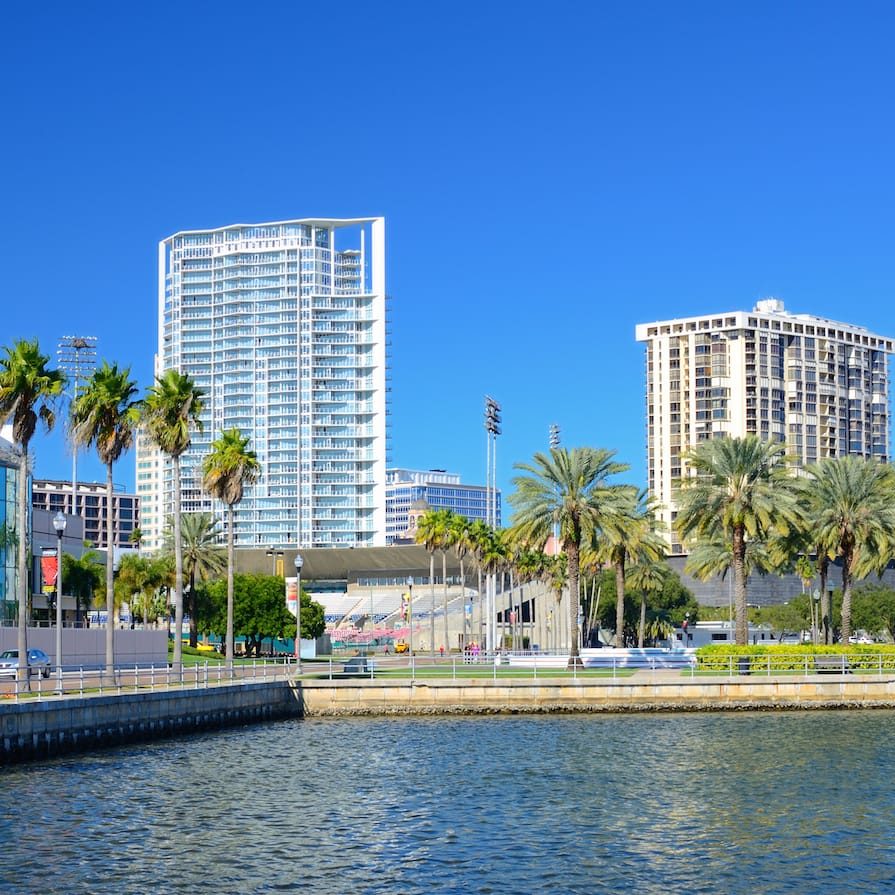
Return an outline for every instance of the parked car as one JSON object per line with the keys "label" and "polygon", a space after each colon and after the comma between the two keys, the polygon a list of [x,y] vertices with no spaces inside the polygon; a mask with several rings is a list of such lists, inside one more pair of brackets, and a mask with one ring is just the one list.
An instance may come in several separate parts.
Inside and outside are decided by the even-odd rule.
{"label": "parked car", "polygon": [[[51,670],[49,656],[40,649],[29,649],[27,653],[28,659],[27,663],[29,677],[36,672],[41,674],[45,678],[49,678]],[[15,649],[0,651],[0,676],[16,677],[19,667],[19,652]]]}
{"label": "parked car", "polygon": [[872,638],[865,634],[854,634],[849,637],[849,644],[862,644],[867,645],[875,643]]}
{"label": "parked car", "polygon": [[394,652],[397,654],[405,653],[409,651],[409,644],[402,639],[400,639],[395,642],[394,647]]}

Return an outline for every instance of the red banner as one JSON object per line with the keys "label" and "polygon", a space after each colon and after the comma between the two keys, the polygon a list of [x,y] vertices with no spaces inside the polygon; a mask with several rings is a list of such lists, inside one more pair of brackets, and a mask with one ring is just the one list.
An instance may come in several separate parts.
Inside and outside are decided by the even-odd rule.
{"label": "red banner", "polygon": [[45,593],[53,593],[56,589],[57,561],[57,556],[55,555],[43,555],[40,557],[41,571],[43,583],[42,590]]}

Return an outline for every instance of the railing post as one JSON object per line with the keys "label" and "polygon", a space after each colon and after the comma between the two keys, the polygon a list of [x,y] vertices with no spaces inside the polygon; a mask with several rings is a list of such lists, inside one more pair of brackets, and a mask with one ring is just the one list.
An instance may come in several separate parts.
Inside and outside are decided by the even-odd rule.
{"label": "railing post", "polygon": [[615,656],[613,656],[612,659],[612,677],[614,681],[616,678],[616,669],[617,661]]}
{"label": "railing post", "polygon": [[771,658],[770,654],[768,654],[767,659],[767,676],[770,677],[771,675]]}
{"label": "railing post", "polygon": [[81,665],[79,675],[79,695],[83,697],[84,689],[84,670],[83,665]]}

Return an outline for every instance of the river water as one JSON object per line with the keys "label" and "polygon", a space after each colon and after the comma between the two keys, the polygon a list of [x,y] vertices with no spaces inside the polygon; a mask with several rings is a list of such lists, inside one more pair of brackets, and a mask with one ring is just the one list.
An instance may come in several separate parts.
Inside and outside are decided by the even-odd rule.
{"label": "river water", "polygon": [[895,892],[893,712],[852,712],[407,718],[292,721],[242,728],[0,770],[0,891],[2,895],[72,893],[390,893],[668,893]]}

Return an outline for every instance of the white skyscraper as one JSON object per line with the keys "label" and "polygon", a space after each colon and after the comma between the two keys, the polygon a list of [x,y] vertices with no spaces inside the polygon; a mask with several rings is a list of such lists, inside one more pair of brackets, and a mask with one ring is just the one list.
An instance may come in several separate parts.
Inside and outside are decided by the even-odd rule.
{"label": "white skyscraper", "polygon": [[[202,460],[222,430],[235,427],[250,437],[261,466],[261,476],[236,509],[237,546],[307,547],[384,545],[385,539],[386,378],[384,218],[345,220],[305,219],[176,233],[159,244],[159,322],[156,373],[173,368],[190,375],[206,394],[203,414],[204,432],[194,434],[191,448],[182,459],[183,511],[222,511],[200,489]],[[173,509],[172,467],[140,438],[137,447],[137,492],[148,499],[143,534],[146,547],[159,546],[164,519]]]}
{"label": "white skyscraper", "polygon": [[671,526],[675,517],[674,482],[687,475],[686,452],[700,442],[714,437],[756,435],[763,439],[785,441],[789,455],[799,467],[829,457],[853,455],[889,462],[889,358],[894,342],[857,326],[808,315],[786,313],[782,300],[768,299],[758,302],[752,312],[737,311],[637,325],[635,338],[646,343],[646,391],[648,490],[659,503],[674,554],[683,551]]}

